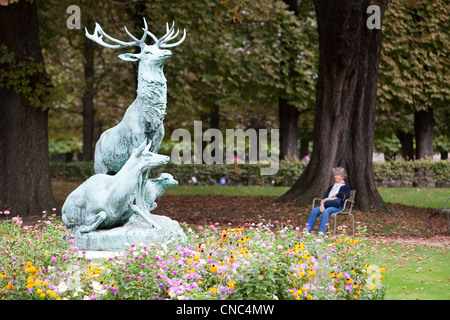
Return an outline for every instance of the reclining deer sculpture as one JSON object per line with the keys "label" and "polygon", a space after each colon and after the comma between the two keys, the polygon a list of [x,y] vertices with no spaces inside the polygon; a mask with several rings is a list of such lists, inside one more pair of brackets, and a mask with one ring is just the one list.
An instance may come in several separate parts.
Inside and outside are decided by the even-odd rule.
{"label": "reclining deer sculpture", "polygon": [[[102,173],[115,174],[120,170],[129,158],[133,149],[140,145],[143,141],[151,142],[151,152],[157,153],[164,135],[163,121],[166,113],[167,93],[166,79],[163,72],[164,63],[171,57],[171,51],[165,49],[177,46],[183,42],[186,36],[186,29],[182,38],[177,43],[168,44],[179,35],[179,29],[174,35],[174,22],[171,28],[166,23],[166,34],[159,39],[148,30],[147,22],[144,17],[144,33],[141,39],[136,38],[124,27],[125,31],[133,41],[125,42],[114,38],[105,33],[97,22],[92,36],[86,29],[86,37],[106,48],[117,49],[132,47],[138,47],[142,50],[136,54],[130,53],[120,54],[119,58],[126,61],[139,61],[137,94],[136,98],[126,111],[120,123],[104,132],[96,144],[94,169],[96,173]],[[148,179],[148,171],[143,172],[141,183],[136,190],[136,204],[143,210],[148,211],[144,197],[145,185]],[[148,34],[156,42],[152,45],[147,45],[145,41]],[[104,43],[103,37],[110,41],[115,44]]]}
{"label": "reclining deer sculpture", "polygon": [[[154,167],[159,166],[168,162],[170,158],[167,156],[156,154],[149,151],[151,143],[147,145],[145,140],[138,148],[134,149],[130,157],[126,163],[117,174],[111,175],[99,173],[92,176],[84,182],[68,196],[62,208],[62,221],[71,228],[74,234],[88,233],[97,229],[108,229],[119,225],[127,221],[134,213],[141,217],[153,228],[159,229],[160,227],[152,218],[150,214],[141,210],[137,205],[133,204],[136,195],[134,195],[136,186],[140,181],[142,173]],[[153,194],[158,193],[153,190]],[[156,198],[155,194],[152,199]]]}

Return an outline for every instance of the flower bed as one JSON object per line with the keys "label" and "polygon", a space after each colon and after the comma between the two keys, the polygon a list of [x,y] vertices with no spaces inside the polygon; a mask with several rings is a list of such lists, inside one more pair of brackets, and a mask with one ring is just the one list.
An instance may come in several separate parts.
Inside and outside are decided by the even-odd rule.
{"label": "flower bed", "polygon": [[347,237],[344,227],[339,237],[320,237],[304,232],[290,224],[272,223],[249,224],[238,227],[214,225],[194,228],[184,225],[188,240],[185,244],[131,244],[127,251],[116,257],[107,259],[100,265],[93,264],[74,245],[74,240],[68,231],[56,221],[48,220],[35,227],[22,227],[20,218],[0,223],[1,242],[0,269],[0,298],[5,299],[221,299],[281,299],[313,300],[320,299],[380,299],[384,297],[385,287],[382,283],[384,268],[367,265],[367,258],[371,252],[364,236],[364,228],[358,227],[358,237]]}

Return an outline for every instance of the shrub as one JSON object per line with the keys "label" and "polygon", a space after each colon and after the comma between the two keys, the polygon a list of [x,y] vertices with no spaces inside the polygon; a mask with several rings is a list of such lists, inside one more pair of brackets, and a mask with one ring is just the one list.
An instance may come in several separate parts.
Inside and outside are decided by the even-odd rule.
{"label": "shrub", "polygon": [[[261,164],[236,164],[210,165],[184,164],[178,165],[171,163],[152,169],[151,174],[152,178],[158,176],[163,172],[170,172],[181,185],[191,184],[194,176],[198,185],[219,185],[221,179],[226,179],[228,185],[266,185],[291,186],[302,174],[307,164],[299,161],[280,161],[278,172],[274,175],[260,175]],[[392,161],[381,163],[374,163],[374,175],[376,183],[380,186],[418,186],[425,184],[424,186],[445,186],[450,184],[450,161],[417,160],[419,161]],[[63,177],[67,179],[80,179],[85,180],[94,174],[93,162],[51,162],[51,172],[53,177]]]}

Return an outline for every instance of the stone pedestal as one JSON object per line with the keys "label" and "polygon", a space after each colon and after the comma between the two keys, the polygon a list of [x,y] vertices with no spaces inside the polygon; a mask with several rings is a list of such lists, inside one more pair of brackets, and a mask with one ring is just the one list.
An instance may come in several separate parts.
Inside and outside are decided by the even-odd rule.
{"label": "stone pedestal", "polygon": [[98,229],[94,231],[76,236],[76,245],[79,249],[89,251],[123,251],[130,247],[126,245],[142,243],[144,246],[149,244],[158,242],[165,243],[172,241],[182,243],[186,240],[186,236],[183,231],[178,222],[164,216],[152,215],[153,220],[162,228],[158,229],[150,227],[141,217],[134,215],[130,219],[125,225],[107,230]]}

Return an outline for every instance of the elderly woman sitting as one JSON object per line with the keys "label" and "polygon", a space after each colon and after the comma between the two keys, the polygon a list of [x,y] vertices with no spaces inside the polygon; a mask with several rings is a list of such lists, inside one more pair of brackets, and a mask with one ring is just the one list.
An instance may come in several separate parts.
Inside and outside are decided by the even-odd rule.
{"label": "elderly woman sitting", "polygon": [[346,185],[344,180],[347,176],[345,169],[341,167],[333,168],[333,172],[335,184],[329,187],[322,200],[319,206],[312,209],[311,213],[306,225],[306,231],[311,232],[318,216],[322,214],[321,222],[320,222],[318,235],[322,235],[325,233],[329,218],[331,214],[342,210],[343,205],[345,200],[350,196],[350,186]]}

